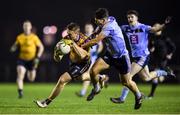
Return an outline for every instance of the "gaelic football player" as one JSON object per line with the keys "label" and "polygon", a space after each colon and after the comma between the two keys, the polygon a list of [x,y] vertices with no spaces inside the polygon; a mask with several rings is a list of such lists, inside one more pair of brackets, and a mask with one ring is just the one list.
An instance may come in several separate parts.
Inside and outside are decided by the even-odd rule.
{"label": "gaelic football player", "polygon": [[15,43],[13,45],[10,50],[11,52],[15,52],[18,48],[19,50],[19,54],[17,62],[17,80],[18,90],[19,98],[22,98],[23,96],[23,82],[25,75],[26,71],[27,72],[27,76],[30,81],[32,82],[35,80],[36,74],[36,70],[38,66],[39,60],[42,54],[44,49],[43,45],[38,37],[38,36],[31,32],[32,26],[31,22],[29,21],[25,21],[23,24],[23,28],[24,32],[17,36]]}

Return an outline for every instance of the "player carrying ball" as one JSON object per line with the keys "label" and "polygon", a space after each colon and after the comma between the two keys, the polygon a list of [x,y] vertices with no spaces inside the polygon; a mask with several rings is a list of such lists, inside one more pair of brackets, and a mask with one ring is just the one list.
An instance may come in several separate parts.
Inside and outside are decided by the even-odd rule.
{"label": "player carrying ball", "polygon": [[[35,102],[38,106],[42,108],[46,107],[61,93],[65,85],[72,80],[80,80],[84,81],[89,80],[91,79],[88,77],[81,77],[82,74],[87,71],[90,66],[91,62],[90,61],[90,57],[89,48],[83,49],[79,46],[81,45],[87,41],[88,39],[86,36],[81,33],[80,32],[80,28],[77,24],[73,23],[70,23],[67,27],[67,31],[68,35],[67,36],[63,38],[63,40],[66,44],[70,45],[71,49],[69,55],[69,56],[71,63],[69,70],[61,75],[56,85],[53,90],[49,96],[49,97],[44,100],[40,101],[35,101]],[[54,57],[56,61],[60,61],[60,60],[57,48],[55,48]],[[58,45],[59,44],[55,45],[58,46]]]}

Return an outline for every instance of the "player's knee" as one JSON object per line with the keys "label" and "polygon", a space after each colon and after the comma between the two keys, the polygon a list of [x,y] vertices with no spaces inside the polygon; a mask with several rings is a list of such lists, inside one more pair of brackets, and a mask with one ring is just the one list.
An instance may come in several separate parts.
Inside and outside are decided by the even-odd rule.
{"label": "player's knee", "polygon": [[62,84],[64,84],[66,81],[64,77],[60,77],[59,83]]}
{"label": "player's knee", "polygon": [[28,74],[28,78],[30,82],[34,82],[35,80],[36,75],[36,71],[32,71],[28,72],[27,76]]}
{"label": "player's knee", "polygon": [[23,76],[17,76],[16,82],[17,81],[18,82],[23,81]]}
{"label": "player's knee", "polygon": [[17,74],[25,74],[26,70],[25,68],[21,66],[17,66]]}
{"label": "player's knee", "polygon": [[131,83],[127,81],[123,81],[122,84],[123,85],[128,87],[130,84]]}
{"label": "player's knee", "polygon": [[17,81],[19,81],[23,80],[25,74],[21,73],[18,73],[17,76]]}
{"label": "player's knee", "polygon": [[59,84],[65,84],[69,82],[69,80],[70,82],[72,78],[68,75],[64,75],[60,77],[59,80]]}
{"label": "player's knee", "polygon": [[32,82],[36,81],[35,80],[35,76],[31,77],[29,77],[29,81]]}
{"label": "player's knee", "polygon": [[122,79],[122,83],[123,85],[128,87],[129,86],[131,85],[131,79],[129,79],[125,78],[127,79]]}

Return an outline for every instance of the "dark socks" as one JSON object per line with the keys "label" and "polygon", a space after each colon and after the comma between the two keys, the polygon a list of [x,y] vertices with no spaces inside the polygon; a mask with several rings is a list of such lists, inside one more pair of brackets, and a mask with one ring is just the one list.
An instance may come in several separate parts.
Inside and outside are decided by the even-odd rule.
{"label": "dark socks", "polygon": [[152,86],[151,91],[149,95],[149,96],[153,97],[157,86],[158,86],[158,83],[152,83]]}
{"label": "dark socks", "polygon": [[19,98],[22,98],[23,96],[23,90],[22,89],[18,89]]}
{"label": "dark socks", "polygon": [[49,102],[50,104],[52,100],[48,99],[45,100],[45,101],[48,106]]}

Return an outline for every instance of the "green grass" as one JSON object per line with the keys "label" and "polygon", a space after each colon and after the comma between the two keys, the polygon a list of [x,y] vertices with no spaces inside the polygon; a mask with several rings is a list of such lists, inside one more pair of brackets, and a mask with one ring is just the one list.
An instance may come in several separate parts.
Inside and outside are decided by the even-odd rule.
{"label": "green grass", "polygon": [[[25,84],[24,94],[25,94],[23,99],[17,99],[17,90],[15,84],[8,84],[2,83],[4,84],[0,84],[0,114],[10,114],[14,113],[19,114],[19,113],[28,114],[46,114],[50,113],[65,114],[77,114],[79,113],[84,114],[88,113],[89,114],[111,114],[109,113],[116,114],[124,114],[128,113],[143,114],[180,114],[180,85],[159,85],[157,90],[156,95],[152,100],[144,100],[142,108],[138,110],[133,110],[134,104],[134,98],[131,92],[124,104],[115,104],[110,102],[109,98],[113,96],[117,97],[120,93],[121,85],[114,84],[110,84],[110,85],[107,89],[103,89],[101,93],[95,97],[93,101],[87,103],[86,98],[80,98],[75,95],[76,91],[80,90],[81,86],[80,84],[71,84],[67,85],[61,95],[56,98],[47,108],[38,108],[33,102],[33,100],[38,99],[43,99],[48,96],[52,89],[55,84],[36,84],[38,83],[30,84]],[[139,85],[141,91],[147,94],[150,89],[150,85]],[[88,94],[90,90],[89,87]]]}

